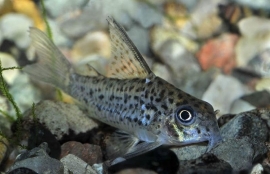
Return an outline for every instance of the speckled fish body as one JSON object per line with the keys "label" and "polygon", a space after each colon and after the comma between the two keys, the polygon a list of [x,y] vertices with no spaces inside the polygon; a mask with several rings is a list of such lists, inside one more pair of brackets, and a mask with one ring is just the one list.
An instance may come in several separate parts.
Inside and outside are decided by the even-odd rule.
{"label": "speckled fish body", "polygon": [[[198,99],[184,92],[158,77],[153,74],[142,57],[126,34],[123,28],[116,23],[113,19],[108,18],[110,34],[112,41],[112,61],[110,65],[110,70],[106,76],[100,74],[92,68],[94,75],[88,76],[83,76],[75,73],[71,65],[51,41],[47,37],[44,33],[36,29],[30,29],[30,35],[38,55],[41,59],[39,63],[25,67],[24,70],[36,78],[45,82],[53,84],[72,96],[85,106],[88,110],[90,116],[125,132],[133,138],[129,139],[124,143],[123,148],[128,148],[126,157],[131,157],[148,151],[162,145],[183,145],[205,141],[209,141],[208,149],[213,148],[221,139],[220,133],[212,106],[206,102]],[[137,143],[142,140],[144,143]]]}

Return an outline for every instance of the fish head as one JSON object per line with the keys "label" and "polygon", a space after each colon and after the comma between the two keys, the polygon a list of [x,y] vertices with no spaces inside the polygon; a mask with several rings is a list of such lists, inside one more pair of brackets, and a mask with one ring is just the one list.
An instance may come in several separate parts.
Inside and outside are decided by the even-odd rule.
{"label": "fish head", "polygon": [[206,102],[190,96],[190,97],[194,98],[189,102],[185,102],[185,104],[181,104],[177,105],[173,108],[171,113],[166,117],[166,121],[164,123],[164,131],[160,131],[166,134],[167,140],[167,145],[183,145],[196,143],[201,142],[208,141],[208,152],[219,143],[222,139],[218,125],[216,119],[215,113],[212,106]]}

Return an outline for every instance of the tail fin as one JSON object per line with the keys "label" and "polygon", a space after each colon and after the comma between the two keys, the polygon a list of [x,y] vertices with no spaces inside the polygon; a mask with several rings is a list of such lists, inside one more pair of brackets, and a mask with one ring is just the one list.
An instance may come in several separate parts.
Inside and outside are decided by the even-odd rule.
{"label": "tail fin", "polygon": [[65,57],[58,49],[54,44],[47,36],[47,35],[38,29],[30,27],[30,36],[32,40],[32,43],[36,51],[39,58],[39,59],[38,63],[24,67],[23,70],[29,74],[34,78],[37,80],[43,81],[44,82],[49,83],[61,89],[66,92],[67,92],[67,88],[69,83],[70,77],[70,75],[72,71],[73,70],[71,65]]}

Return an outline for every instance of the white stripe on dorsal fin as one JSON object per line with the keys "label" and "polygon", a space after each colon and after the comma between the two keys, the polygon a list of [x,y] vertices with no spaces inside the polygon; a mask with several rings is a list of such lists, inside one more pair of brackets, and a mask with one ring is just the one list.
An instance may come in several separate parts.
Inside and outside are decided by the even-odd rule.
{"label": "white stripe on dorsal fin", "polygon": [[112,42],[112,59],[111,63],[109,67],[108,77],[123,79],[141,78],[145,78],[149,75],[153,73],[152,72],[148,66],[144,59],[130,39],[126,33],[123,27],[122,27],[112,18],[108,17],[107,22],[108,20],[111,40]]}

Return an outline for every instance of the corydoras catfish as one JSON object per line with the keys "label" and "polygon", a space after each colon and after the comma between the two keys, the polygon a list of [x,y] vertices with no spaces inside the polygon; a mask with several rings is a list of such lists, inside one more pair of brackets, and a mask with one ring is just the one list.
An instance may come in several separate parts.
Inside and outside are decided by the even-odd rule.
{"label": "corydoras catfish", "polygon": [[30,35],[33,45],[36,50],[39,59],[38,63],[26,66],[24,70],[34,78],[53,85],[61,89],[74,98],[87,108],[89,116],[121,130],[115,133],[114,138],[119,139],[120,148],[111,148],[111,152],[107,152],[114,157],[121,155],[125,158],[129,158],[146,152],[163,145],[179,146],[206,141],[208,141],[208,150],[212,149],[217,143],[221,141],[221,137],[213,108],[210,104],[192,96],[182,91],[154,74],[150,69],[144,59],[130,39],[123,28],[113,18],[108,18],[110,36],[112,43],[112,57],[107,76],[101,74],[91,67],[93,76],[84,76],[77,74],[72,66],[69,62],[48,37],[40,30],[33,28],[30,29]]}

